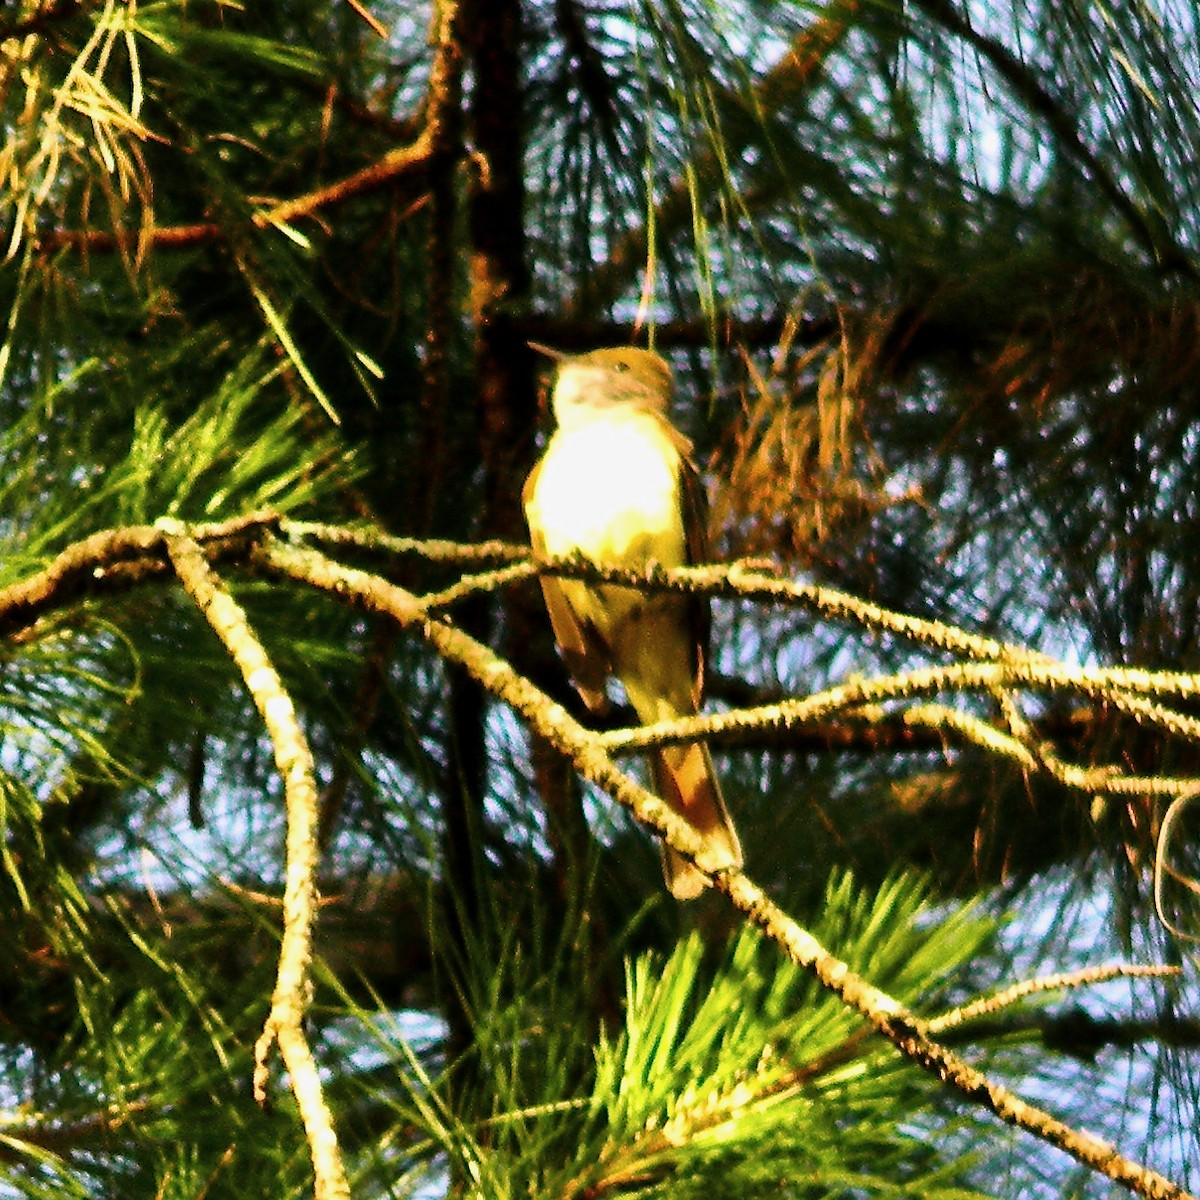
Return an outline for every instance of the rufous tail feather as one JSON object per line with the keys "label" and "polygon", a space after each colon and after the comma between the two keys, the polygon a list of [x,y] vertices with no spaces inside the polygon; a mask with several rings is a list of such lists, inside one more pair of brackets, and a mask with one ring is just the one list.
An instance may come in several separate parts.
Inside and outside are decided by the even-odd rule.
{"label": "rufous tail feather", "polygon": [[[655,753],[651,759],[656,784],[660,797],[701,835],[704,843],[696,861],[705,871],[739,870],[743,862],[739,839],[727,811],[707,746],[702,743],[687,746],[669,747]],[[682,900],[697,898],[709,884],[705,874],[687,859],[663,844],[663,869],[666,883],[674,898]]]}

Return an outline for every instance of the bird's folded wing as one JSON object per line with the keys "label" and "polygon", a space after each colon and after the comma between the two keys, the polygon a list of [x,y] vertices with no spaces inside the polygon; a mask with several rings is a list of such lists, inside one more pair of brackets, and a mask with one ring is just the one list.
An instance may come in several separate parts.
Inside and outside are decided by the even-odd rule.
{"label": "bird's folded wing", "polygon": [[[684,456],[681,460],[681,498],[686,545],[687,565],[693,565],[705,562],[708,556],[708,504],[703,484],[689,459]],[[694,650],[693,671],[693,697],[695,708],[699,709],[703,699],[705,675],[711,632],[710,604],[707,596],[692,594],[689,598],[688,614],[692,629]]]}
{"label": "bird's folded wing", "polygon": [[[609,650],[591,625],[580,620],[569,602],[560,579],[542,575],[540,582],[551,625],[562,656],[578,692],[588,709],[594,712],[604,712],[608,707],[605,685],[611,669]],[[540,530],[530,525],[531,544],[539,558],[546,555],[545,543]],[[528,501],[533,492],[540,463],[532,470],[523,488],[523,497],[528,512]]]}

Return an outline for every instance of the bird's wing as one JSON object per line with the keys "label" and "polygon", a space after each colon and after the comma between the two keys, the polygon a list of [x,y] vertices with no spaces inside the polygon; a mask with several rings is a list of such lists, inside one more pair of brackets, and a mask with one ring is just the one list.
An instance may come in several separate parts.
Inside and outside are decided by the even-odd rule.
{"label": "bird's wing", "polygon": [[[539,580],[557,644],[579,694],[590,711],[603,713],[609,706],[605,685],[611,670],[611,653],[591,624],[580,620],[570,602],[560,580],[555,577],[542,575]],[[522,500],[527,512],[541,466],[540,461],[530,472],[522,491]],[[530,524],[531,543],[538,557],[546,557],[545,543],[540,530]]]}
{"label": "bird's wing", "polygon": [[[681,504],[686,542],[686,561],[689,566],[707,561],[708,506],[705,489],[690,459],[681,454],[680,483]],[[692,643],[694,647],[693,670],[693,699],[698,710],[703,698],[705,675],[711,635],[711,617],[708,597],[694,592],[689,598],[689,619],[692,629]]]}

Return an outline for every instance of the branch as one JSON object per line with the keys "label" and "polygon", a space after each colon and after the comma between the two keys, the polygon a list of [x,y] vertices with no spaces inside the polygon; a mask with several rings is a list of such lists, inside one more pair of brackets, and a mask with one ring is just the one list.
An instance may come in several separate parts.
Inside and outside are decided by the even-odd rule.
{"label": "branch", "polygon": [[[1026,741],[1003,732],[985,722],[966,713],[941,705],[916,705],[900,714],[904,725],[912,729],[925,728],[933,731],[958,733],[967,741],[1001,757],[1007,757],[1026,772],[1044,771],[1065,787],[1075,791],[1130,795],[1156,794],[1176,798],[1187,798],[1200,793],[1200,780],[1186,777],[1140,776],[1125,774],[1121,768],[1111,765],[1084,767],[1065,762],[1052,752],[1034,727],[1029,727],[1029,736]],[[1160,846],[1166,839],[1165,823],[1160,838]],[[1175,713],[1172,726],[1177,718],[1188,719]]]}
{"label": "branch", "polygon": [[[510,705],[535,732],[571,758],[582,775],[607,792],[692,862],[701,848],[699,835],[658,798],[617,769],[597,738],[485,646],[445,620],[431,617],[420,599],[404,589],[356,569],[342,567],[316,553],[271,541],[254,550],[254,562],[274,575],[301,582],[392,619],[421,635],[443,658],[461,665],[488,691]],[[855,974],[779,908],[742,873],[727,873],[712,877],[713,886],[726,895],[736,909],[766,933],[798,965],[811,972],[821,984],[857,1011],[907,1058],[1005,1122],[1024,1129],[1137,1194],[1159,1200],[1181,1200],[1189,1194],[1168,1179],[1121,1156],[1113,1146],[1085,1132],[1074,1129],[984,1076],[926,1034],[919,1020],[894,999]]]}
{"label": "branch", "polygon": [[[540,573],[660,591],[691,592],[797,606],[874,631],[883,631],[973,660],[870,679],[858,679],[807,697],[609,732],[601,740],[608,753],[622,753],[705,737],[728,744],[746,744],[773,731],[788,733],[837,715],[874,726],[885,715],[878,705],[943,691],[1041,688],[1081,694],[1124,712],[1139,722],[1191,740],[1200,740],[1200,719],[1157,702],[1162,697],[1190,699],[1200,694],[1200,674],[1066,666],[1021,646],[975,635],[951,626],[889,610],[832,589],[780,579],[738,563],[642,572],[597,566],[573,559],[533,563],[526,547],[496,541],[473,545],[387,536],[367,530],[283,520],[271,513],[258,513],[219,524],[195,526],[193,535],[212,561],[247,559],[253,543],[275,528],[292,537],[381,556],[412,555],[443,564],[502,564],[496,569],[464,574],[454,585],[420,600],[427,613]],[[141,526],[100,532],[67,548],[43,572],[0,591],[0,637],[28,639],[40,617],[81,596],[165,577],[169,570],[162,530]],[[950,734],[1013,761],[1022,770],[1043,771],[1073,790],[1189,797],[1200,792],[1197,779],[1129,775],[1117,766],[1082,767],[1061,761],[1031,733],[1027,741],[970,714],[939,704],[912,705],[897,715],[904,728]]]}
{"label": "branch", "polygon": [[[1054,662],[1048,657],[1014,643],[1004,643],[940,623],[889,610],[834,589],[785,580],[744,562],[672,568],[652,567],[644,571],[598,565],[576,558],[537,559],[534,572],[593,582],[625,584],[649,592],[670,591],[774,602],[808,608],[832,619],[842,619],[979,659],[1005,659]],[[285,520],[279,521],[279,531],[288,538],[309,539],[332,547],[350,547],[383,555],[412,554],[437,562],[467,566],[482,562],[500,565],[532,561],[530,547],[498,540],[475,544],[391,536],[371,530]],[[1196,688],[1200,691],[1200,677],[1190,677]]]}
{"label": "branch", "polygon": [[[374,162],[341,179],[251,214],[250,225],[258,230],[281,226],[392,184],[409,175],[422,180],[454,147],[446,137],[451,110],[456,106],[453,93],[461,55],[456,38],[448,36],[455,32],[459,6],[455,0],[448,0],[443,6],[441,35],[425,99],[426,117],[421,133],[408,145],[394,148]],[[176,226],[151,227],[134,231],[55,230],[35,238],[34,248],[42,253],[67,248],[92,252],[143,251],[149,247],[184,247],[225,237],[225,231],[218,222],[206,221]],[[44,15],[68,14],[79,7],[81,0],[63,0]],[[369,23],[374,20],[355,0],[348,1]]]}
{"label": "branch", "polygon": [[1102,966],[1038,977],[1015,984],[993,995],[950,1010],[939,1017],[926,1022],[925,1028],[928,1033],[939,1033],[985,1016],[989,1016],[1031,995],[1106,982],[1118,978],[1162,978],[1177,977],[1183,973],[1180,967],[1132,964],[1111,964]]}
{"label": "branch", "polygon": [[[580,559],[546,559],[539,562],[541,571],[556,576],[598,582],[623,584],[651,592],[693,592],[719,597],[771,602],[806,608],[828,618],[848,621],[873,630],[890,633],[952,653],[960,653],[974,659],[1052,663],[1052,659],[1026,647],[972,634],[960,628],[890,610],[835,589],[783,579],[758,568],[758,563],[739,562],[670,568],[652,566],[644,571],[599,566]],[[1190,676],[1195,690],[1200,693],[1200,676]]]}
{"label": "branch", "polygon": [[242,610],[213,572],[202,549],[179,522],[163,520],[160,525],[172,563],[183,586],[196,603],[239,668],[273,743],[276,764],[284,784],[287,818],[284,926],[271,1011],[255,1048],[254,1092],[259,1103],[265,1102],[269,1047],[277,1041],[289,1074],[292,1090],[305,1128],[313,1165],[317,1200],[349,1200],[350,1195],[330,1112],[323,1095],[318,1068],[304,1033],[304,1020],[311,998],[312,933],[316,904],[315,873],[317,858],[318,800],[312,756],[287,691]]}
{"label": "branch", "polygon": [[[418,175],[428,170],[434,156],[429,127],[411,145],[393,149],[373,163],[337,181],[255,213],[249,219],[253,228],[262,229],[288,224],[301,217],[312,215],[321,209],[343,204],[361,195],[378,190],[409,175]],[[118,231],[60,230],[48,232],[35,239],[34,248],[42,253],[65,248],[101,253],[147,248],[184,247],[225,237],[224,228],[215,222],[201,222],[187,225],[158,227],[130,232]]]}
{"label": "branch", "polygon": [[[785,729],[822,719],[835,712],[865,708],[918,695],[950,690],[992,692],[997,689],[1038,687],[1076,692],[1113,705],[1137,720],[1194,741],[1200,741],[1200,720],[1129,692],[1125,669],[1084,669],[1049,663],[970,662],[925,668],[869,679],[856,679],[809,696],[768,705],[666,721],[604,734],[606,749],[623,752],[694,740],[698,737],[735,741],[745,732],[774,728]],[[1046,760],[1023,744],[970,716],[941,706],[921,706],[904,714],[914,724],[951,724],[960,732],[968,730],[973,741],[995,752],[1005,751],[1026,767],[1044,767]],[[1124,776],[1117,767],[1085,769],[1063,766],[1052,773],[1072,787],[1107,787],[1119,779],[1126,780],[1120,790],[1140,791],[1154,786],[1153,779]],[[1142,688],[1176,692],[1181,679],[1193,688],[1200,676],[1138,671]],[[1172,795],[1194,793],[1200,785],[1180,780],[1161,789]]]}
{"label": "branch", "polygon": [[[111,589],[125,590],[134,583],[166,576],[171,572],[164,531],[156,526],[132,526],[100,531],[68,546],[45,568],[26,579],[0,589],[0,638],[11,638],[34,625],[40,618],[78,598]],[[223,522],[192,526],[189,535],[219,557],[244,554],[250,540],[279,523],[278,514],[257,512]]]}
{"label": "branch", "polygon": [[325,546],[356,549],[381,556],[416,556],[431,562],[467,566],[483,563],[501,565],[529,560],[531,552],[528,546],[495,540],[478,543],[463,543],[437,539],[421,539],[382,533],[376,528],[364,528],[299,521],[285,518],[279,522],[280,533],[290,540],[311,540]]}
{"label": "branch", "polygon": [[997,1084],[927,1036],[916,1019],[893,999],[859,978],[781,910],[743,875],[717,876],[715,886],[729,897],[736,907],[783,948],[793,962],[813,972],[822,984],[861,1014],[904,1055],[1010,1125],[1021,1127],[1140,1196],[1183,1199],[1189,1193],[1154,1171],[1123,1158],[1110,1143],[1068,1125]]}
{"label": "branch", "polygon": [[[272,737],[288,803],[288,861],[284,938],[271,1016],[259,1044],[256,1086],[261,1092],[266,1048],[278,1037],[307,1130],[322,1194],[340,1196],[344,1181],[325,1156],[336,1156],[336,1141],[300,1022],[307,1000],[315,856],[316,796],[311,759],[289,699],[241,611],[212,572],[199,541],[204,537],[213,553],[233,553],[272,574],[318,588],[419,632],[445,659],[461,665],[483,687],[510,705],[536,733],[572,759],[581,774],[606,790],[684,855],[693,856],[700,849],[697,834],[656,797],[618,771],[610,756],[612,748],[645,744],[644,734],[592,734],[495,654],[433,611],[450,593],[422,598],[366,572],[339,565],[313,551],[285,545],[269,536],[276,517],[261,514],[188,532],[175,523],[99,533],[69,548],[38,576],[0,591],[0,626],[23,628],[52,607],[102,581],[109,572],[136,564],[157,568],[168,559],[237,662]],[[1192,695],[1200,685],[1195,676],[1127,670],[1073,670],[1022,650],[863,604],[849,597],[758,575],[740,566],[652,572],[649,578],[577,564],[543,564],[537,568],[653,589],[700,590],[805,604],[958,650],[1001,654],[1001,661],[977,661],[909,673],[889,680],[847,685],[791,706],[860,706],[880,696],[906,695],[923,687],[1040,685],[1075,686],[1107,696],[1111,689]],[[1133,1191],[1149,1197],[1181,1197],[1186,1194],[1168,1180],[1121,1157],[1114,1148],[1057,1120],[992,1082],[929,1037],[930,1029],[892,998],[858,977],[778,908],[744,875],[715,877],[714,884],[743,913],[910,1059],[1007,1122],[1025,1129]],[[510,566],[469,580],[471,587],[493,586],[536,570],[505,547],[493,544],[486,553]],[[655,737],[711,732],[732,718],[763,721],[761,711],[656,726]],[[442,543],[435,553],[481,561],[479,552]],[[381,540],[351,533],[344,541],[377,550]],[[332,533],[324,527],[291,527],[309,532]]]}

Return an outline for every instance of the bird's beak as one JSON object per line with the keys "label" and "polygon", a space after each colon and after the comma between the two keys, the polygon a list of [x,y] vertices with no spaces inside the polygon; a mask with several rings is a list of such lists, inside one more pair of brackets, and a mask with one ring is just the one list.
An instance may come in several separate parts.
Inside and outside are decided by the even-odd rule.
{"label": "bird's beak", "polygon": [[552,348],[544,344],[533,341],[528,341],[527,344],[532,350],[549,358],[557,362],[560,362],[569,357],[565,352]]}

